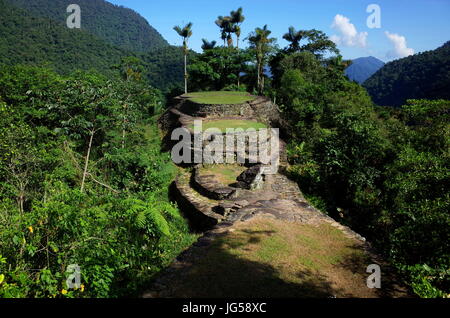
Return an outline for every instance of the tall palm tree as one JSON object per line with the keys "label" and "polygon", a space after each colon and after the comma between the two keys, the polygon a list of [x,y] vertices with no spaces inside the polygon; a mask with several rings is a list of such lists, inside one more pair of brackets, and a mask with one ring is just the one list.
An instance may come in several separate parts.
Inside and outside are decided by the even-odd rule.
{"label": "tall palm tree", "polygon": [[205,51],[208,50],[215,48],[217,42],[216,41],[212,41],[210,42],[207,40],[206,39],[202,39],[203,44],[201,48]]}
{"label": "tall palm tree", "polygon": [[231,14],[231,22],[235,25],[234,28],[234,33],[236,34],[237,40],[237,48],[239,48],[239,40],[241,33],[241,27],[240,29],[241,24],[245,21],[245,16],[243,15],[243,11],[242,7],[241,7],[236,10],[238,11],[232,11]]}
{"label": "tall palm tree", "polygon": [[184,26],[185,27],[175,26],[174,29],[183,39],[184,60],[184,69],[185,89],[185,94],[187,94],[187,81],[188,77],[187,70],[187,65],[188,45],[188,40],[192,35],[193,34],[192,29],[193,23],[189,22],[189,23]]}
{"label": "tall palm tree", "polygon": [[273,43],[277,40],[274,38],[270,38],[271,31],[268,28],[266,24],[263,28],[256,28],[254,32],[252,32],[248,38],[250,43],[250,47],[254,50],[256,54],[257,68],[257,80],[258,92],[261,93],[264,91],[264,67],[267,61],[268,53],[273,49]]}
{"label": "tall palm tree", "polygon": [[220,28],[221,32],[221,38],[224,42],[224,47],[226,44],[226,37],[227,37],[226,33],[224,29],[225,29],[225,20],[223,16],[218,16],[217,20],[215,22],[216,25]]}
{"label": "tall palm tree", "polygon": [[235,26],[233,22],[231,21],[231,17],[227,16],[223,17],[224,16],[219,16],[215,22],[215,23],[221,30],[221,37],[224,42],[224,46],[225,46],[227,42],[229,48],[233,45],[233,42],[231,34],[236,32],[235,31]]}
{"label": "tall palm tree", "polygon": [[306,31],[300,30],[301,31],[296,31],[294,27],[292,25],[289,29],[288,33],[284,34],[282,38],[289,42],[290,42],[290,44],[289,49],[295,52],[300,50],[300,44],[301,40],[305,37],[306,33]]}

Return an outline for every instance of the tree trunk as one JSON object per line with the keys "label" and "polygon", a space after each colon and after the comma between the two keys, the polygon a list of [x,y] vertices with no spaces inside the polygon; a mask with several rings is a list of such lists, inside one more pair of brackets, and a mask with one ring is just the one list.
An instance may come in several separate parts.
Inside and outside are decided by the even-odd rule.
{"label": "tree trunk", "polygon": [[82,181],[81,188],[81,192],[85,191],[84,190],[85,182],[87,174],[88,167],[90,156],[93,141],[94,133],[95,135],[95,131],[94,128],[91,132],[89,144],[87,153],[85,161],[85,165],[84,168]]}
{"label": "tree trunk", "polygon": [[259,73],[259,62],[257,62],[257,90],[259,90],[259,84],[260,80]]}
{"label": "tree trunk", "polygon": [[185,94],[189,93],[188,92],[187,85],[187,46],[186,48],[186,52],[184,58],[185,58],[184,65],[184,70],[185,86]]}
{"label": "tree trunk", "polygon": [[23,185],[21,183],[20,187],[18,199],[19,212],[22,214],[24,213],[24,208],[25,194],[25,190]]}
{"label": "tree trunk", "polygon": [[[125,147],[125,139],[126,133],[125,128],[123,128],[122,135],[122,149],[126,148]],[[124,127],[125,125],[125,118],[124,120]]]}
{"label": "tree trunk", "polygon": [[264,72],[264,68],[262,64],[261,69],[261,87],[260,91],[262,91],[259,93],[263,94],[264,90],[265,83]]}
{"label": "tree trunk", "polygon": [[122,149],[126,148],[125,147],[126,128],[126,111],[127,107],[128,106],[124,105],[123,121],[122,138]]}
{"label": "tree trunk", "polygon": [[258,60],[257,71],[257,89],[260,94],[261,82],[261,71],[260,73],[261,66],[260,68],[261,63]]}

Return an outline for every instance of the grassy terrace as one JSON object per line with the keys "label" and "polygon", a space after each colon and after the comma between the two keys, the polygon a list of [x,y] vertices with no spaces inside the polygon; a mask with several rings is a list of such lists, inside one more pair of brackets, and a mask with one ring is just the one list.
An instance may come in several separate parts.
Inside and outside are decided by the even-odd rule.
{"label": "grassy terrace", "polygon": [[211,165],[205,166],[200,169],[200,175],[212,175],[216,176],[217,180],[223,184],[229,186],[235,183],[238,176],[247,169],[243,166],[235,165],[229,165],[222,164],[218,165]]}
{"label": "grassy terrace", "polygon": [[[202,127],[204,131],[211,128],[218,128],[221,132],[225,133],[227,129],[234,129],[241,128],[245,130],[252,128],[256,130],[268,128],[265,124],[249,120],[229,119],[222,120],[215,120],[203,121]],[[193,124],[188,127],[191,129],[195,129]]]}
{"label": "grassy terrace", "polygon": [[209,92],[199,92],[189,93],[182,96],[187,97],[192,101],[199,104],[242,104],[254,100],[256,97],[246,92],[222,91],[213,91]]}

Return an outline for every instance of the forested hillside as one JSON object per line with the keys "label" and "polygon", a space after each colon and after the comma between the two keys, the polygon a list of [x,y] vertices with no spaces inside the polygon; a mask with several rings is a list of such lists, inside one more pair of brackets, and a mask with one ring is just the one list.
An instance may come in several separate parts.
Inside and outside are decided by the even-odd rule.
{"label": "forested hillside", "polygon": [[26,11],[7,4],[4,0],[0,0],[0,47],[0,62],[9,65],[20,63],[32,65],[40,65],[45,64],[64,74],[77,69],[85,70],[96,69],[105,74],[111,74],[111,66],[120,62],[121,57],[129,55],[125,50],[119,49],[82,30],[70,29],[63,25],[49,19],[37,17]]}
{"label": "forested hillside", "polygon": [[[173,46],[170,46],[155,50],[145,53],[137,55],[145,63],[145,74],[152,85],[164,91],[169,91],[172,89],[182,87],[183,77],[183,50],[181,47]],[[189,51],[189,59],[197,55],[194,51]]]}
{"label": "forested hillside", "polygon": [[411,56],[388,63],[364,83],[364,86],[367,90],[376,104],[386,106],[400,106],[405,103],[407,99],[418,99],[422,98],[435,99],[450,99],[450,42],[448,42],[440,48]]}
{"label": "forested hillside", "polygon": [[113,45],[129,51],[142,52],[169,46],[167,42],[144,18],[134,11],[130,9],[114,5],[103,0],[80,0],[75,2],[71,0],[5,0],[8,2],[29,11],[34,15],[49,18],[65,26],[68,13],[65,11],[70,4],[75,3],[81,7],[82,13],[82,28]]}
{"label": "forested hillside", "polygon": [[[182,48],[171,46],[162,46],[143,52],[135,52],[115,46],[83,29],[70,29],[63,23],[47,18],[35,16],[32,12],[9,4],[8,0],[0,0],[1,9],[0,14],[0,62],[9,65],[19,64],[38,65],[46,65],[61,74],[68,74],[76,70],[87,70],[94,69],[100,73],[109,76],[113,74],[113,70],[120,62],[123,57],[132,56],[139,58],[144,62],[143,76],[147,77],[152,85],[165,91],[180,86],[183,80]],[[108,33],[116,34],[114,27],[110,26]]]}

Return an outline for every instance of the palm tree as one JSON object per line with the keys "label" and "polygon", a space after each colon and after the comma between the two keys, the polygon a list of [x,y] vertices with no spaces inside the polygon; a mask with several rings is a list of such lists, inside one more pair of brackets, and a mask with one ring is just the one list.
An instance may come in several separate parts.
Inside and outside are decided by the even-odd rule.
{"label": "palm tree", "polygon": [[245,17],[243,14],[243,10],[241,6],[237,11],[232,11],[231,14],[231,22],[235,25],[234,28],[234,33],[236,34],[237,40],[237,48],[239,48],[239,40],[241,33],[241,27],[240,29],[241,24],[245,21]]}
{"label": "palm tree", "polygon": [[203,44],[201,48],[205,51],[208,50],[215,48],[215,47],[217,43],[218,42],[214,41],[209,42],[208,40],[204,39],[202,39]]}
{"label": "palm tree", "polygon": [[264,91],[264,67],[267,60],[268,53],[273,49],[273,43],[277,40],[274,38],[269,38],[271,32],[266,25],[262,28],[256,28],[254,32],[252,32],[248,38],[250,43],[250,47],[254,50],[256,54],[257,68],[257,80],[258,92],[261,93]]}
{"label": "palm tree", "polygon": [[291,26],[289,29],[288,33],[284,34],[282,38],[289,42],[290,42],[290,44],[289,49],[295,52],[300,50],[300,44],[301,40],[305,37],[306,33],[306,31],[296,31],[295,28]]}
{"label": "palm tree", "polygon": [[221,38],[224,42],[224,47],[226,44],[226,38],[227,36],[225,30],[225,20],[223,16],[218,16],[217,21],[216,19],[215,23],[221,30]]}
{"label": "palm tree", "polygon": [[236,32],[235,31],[235,26],[233,22],[232,23],[232,18],[228,16],[224,17],[223,16],[219,16],[215,22],[215,23],[221,30],[221,37],[224,42],[224,46],[225,46],[227,42],[229,48],[233,45],[233,42],[231,34]]}
{"label": "palm tree", "polygon": [[175,26],[174,29],[183,39],[184,60],[184,68],[185,88],[185,94],[187,94],[187,81],[188,77],[187,70],[187,65],[188,45],[188,40],[192,35],[193,34],[192,29],[193,23],[189,22],[191,23],[186,24],[182,29],[180,26]]}
{"label": "palm tree", "polygon": [[325,65],[330,68],[338,70],[340,72],[344,72],[346,68],[347,68],[354,62],[351,60],[344,60],[342,56],[341,55],[337,55],[329,58],[326,60],[325,61]]}

